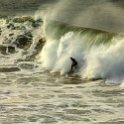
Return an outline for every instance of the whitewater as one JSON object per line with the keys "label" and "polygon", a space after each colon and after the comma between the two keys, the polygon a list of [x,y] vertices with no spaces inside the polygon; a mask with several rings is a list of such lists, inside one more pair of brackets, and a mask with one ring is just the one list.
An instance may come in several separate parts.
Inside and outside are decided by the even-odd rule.
{"label": "whitewater", "polygon": [[65,24],[55,24],[58,22],[50,22],[50,23],[46,21],[43,25],[43,29],[44,35],[42,36],[46,36],[46,42],[41,52],[38,56],[38,61],[42,63],[42,67],[48,70],[52,73],[55,72],[59,72],[61,75],[70,73],[72,62],[70,58],[71,57],[75,58],[78,63],[78,68],[74,70],[76,71],[73,73],[82,77],[82,79],[93,80],[97,79],[110,80],[114,82],[121,83],[123,82],[124,67],[123,64],[124,60],[124,56],[122,55],[124,46],[123,45],[124,40],[123,34],[111,33],[103,31],[93,29],[89,29],[76,27],[71,27]]}
{"label": "whitewater", "polygon": [[[99,0],[86,0],[88,1],[81,0],[59,1],[55,0],[51,2],[50,0],[23,1],[13,2],[10,4],[1,0],[1,1],[6,9],[13,8],[10,12],[1,8],[1,12],[8,15],[1,15],[0,18],[0,123],[3,124],[49,124],[47,123],[56,124],[124,124],[124,67],[124,35],[123,8],[124,2],[120,0],[119,1],[109,0],[97,1]],[[75,59],[78,63],[72,72],[71,70],[72,62],[71,57]],[[16,3],[21,9],[14,7]]]}

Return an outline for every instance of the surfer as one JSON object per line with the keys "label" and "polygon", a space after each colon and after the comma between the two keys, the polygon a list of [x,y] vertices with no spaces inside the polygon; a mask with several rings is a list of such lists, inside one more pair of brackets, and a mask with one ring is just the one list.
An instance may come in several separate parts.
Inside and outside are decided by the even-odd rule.
{"label": "surfer", "polygon": [[72,72],[77,68],[78,62],[76,61],[77,60],[71,57],[70,58],[72,62],[71,69],[70,73],[71,72]]}

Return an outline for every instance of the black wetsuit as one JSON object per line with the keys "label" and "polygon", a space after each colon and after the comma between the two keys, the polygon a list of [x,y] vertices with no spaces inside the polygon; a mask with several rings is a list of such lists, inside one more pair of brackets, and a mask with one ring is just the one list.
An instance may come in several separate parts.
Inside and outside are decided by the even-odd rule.
{"label": "black wetsuit", "polygon": [[78,64],[77,61],[73,58],[72,57],[70,58],[72,62],[71,68],[71,72],[75,71],[74,70],[74,68],[75,70]]}

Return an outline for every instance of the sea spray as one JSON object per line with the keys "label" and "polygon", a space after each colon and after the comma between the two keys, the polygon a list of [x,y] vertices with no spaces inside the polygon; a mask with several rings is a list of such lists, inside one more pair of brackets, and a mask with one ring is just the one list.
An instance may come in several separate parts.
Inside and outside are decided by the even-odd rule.
{"label": "sea spray", "polygon": [[76,40],[78,40],[78,37],[75,36],[73,32],[70,32],[68,33],[60,39],[59,45],[57,49],[57,58],[56,63],[53,69],[53,71],[58,71],[62,74],[70,72],[71,66],[72,61],[71,61],[70,57],[71,57],[75,58],[78,62],[78,65],[80,68],[82,63],[81,63],[83,60],[83,43],[82,43]]}
{"label": "sea spray", "polygon": [[[71,57],[75,58],[78,63],[78,67],[75,71],[74,73],[76,73],[82,77],[82,78],[93,79],[108,79],[108,80],[117,77],[120,83],[120,76],[121,78],[124,74],[124,67],[123,65],[124,61],[124,57],[122,53],[124,52],[123,47],[124,49],[124,39],[123,35],[115,34],[97,30],[74,27],[69,26],[65,24],[58,23],[54,24],[53,20],[52,22],[45,23],[46,28],[45,26],[44,28],[46,39],[46,43],[43,48],[43,49],[40,54],[39,53],[38,59],[42,64],[42,66],[51,72],[60,72],[60,74],[66,74],[70,73],[71,69],[72,62],[69,57]],[[52,30],[52,36],[50,33]]]}
{"label": "sea spray", "polygon": [[86,56],[86,63],[87,63],[85,71],[83,72],[85,76],[90,78],[93,77],[110,78],[108,77],[123,76],[124,74],[124,64],[123,66],[124,60],[124,55],[122,54],[124,51],[124,40],[122,39],[115,38],[109,46],[104,45],[95,47],[92,48]]}
{"label": "sea spray", "polygon": [[40,58],[41,62],[42,62],[42,66],[53,72],[61,72],[59,73],[64,74],[70,72],[71,65],[72,61],[71,61],[70,57],[74,57],[78,62],[79,69],[81,67],[83,59],[83,53],[84,49],[86,49],[83,44],[83,42],[78,41],[79,37],[78,39],[79,36],[74,34],[74,32],[70,32],[66,34],[59,39],[60,40],[47,41],[40,55],[39,54]]}
{"label": "sea spray", "polygon": [[124,90],[124,82],[123,80],[120,86],[121,87],[119,88]]}
{"label": "sea spray", "polygon": [[118,1],[112,0],[104,0],[100,1],[96,0],[92,1],[93,0],[70,0],[72,1],[66,0],[59,0],[54,3],[56,4],[51,5],[51,4],[46,7],[44,16],[47,16],[48,20],[51,20],[60,22],[68,24],[72,26],[79,27],[89,28],[101,30],[108,31],[106,32],[123,33],[124,31],[124,24],[123,19],[124,21],[123,8],[123,4],[122,0],[116,0]]}
{"label": "sea spray", "polygon": [[43,48],[43,49],[39,57],[38,58],[40,57],[39,62],[41,59],[42,65],[42,67],[47,68],[45,69],[51,70],[54,66],[56,59],[56,50],[58,45],[56,41],[50,41],[52,42],[47,42]]}

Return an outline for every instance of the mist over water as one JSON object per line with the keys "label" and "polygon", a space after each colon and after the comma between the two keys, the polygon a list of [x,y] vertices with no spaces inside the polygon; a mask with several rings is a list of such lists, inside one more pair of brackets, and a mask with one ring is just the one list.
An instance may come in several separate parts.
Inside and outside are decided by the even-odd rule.
{"label": "mist over water", "polygon": [[23,15],[27,13],[27,14],[34,15],[37,10],[46,10],[49,12],[46,14],[48,18],[49,16],[49,20],[55,20],[69,24],[75,26],[91,28],[108,31],[109,32],[116,32],[121,33],[124,31],[123,26],[124,28],[124,24],[123,19],[124,21],[123,8],[124,4],[123,0],[116,0],[118,1],[112,0],[101,0],[103,1],[93,0],[95,1],[89,0],[86,1],[82,0],[69,0],[71,1],[65,0],[61,0],[63,1],[57,0],[36,0],[30,1],[32,0],[20,1],[14,0],[10,2],[9,0],[3,1],[4,0],[0,0],[0,8],[1,6],[0,13],[2,15],[16,15],[21,14]]}
{"label": "mist over water", "polygon": [[95,1],[89,0],[86,1],[82,0],[72,0],[70,1],[66,0],[62,0],[64,1],[60,1],[53,5],[48,12],[48,18],[54,20],[61,21],[59,22],[64,22],[71,25],[75,26],[91,28],[108,31],[109,32],[117,32],[119,33],[124,31],[124,24],[123,19],[124,21],[123,10],[124,2],[121,0],[116,1],[116,2],[112,0],[101,0],[103,1],[93,0]]}

